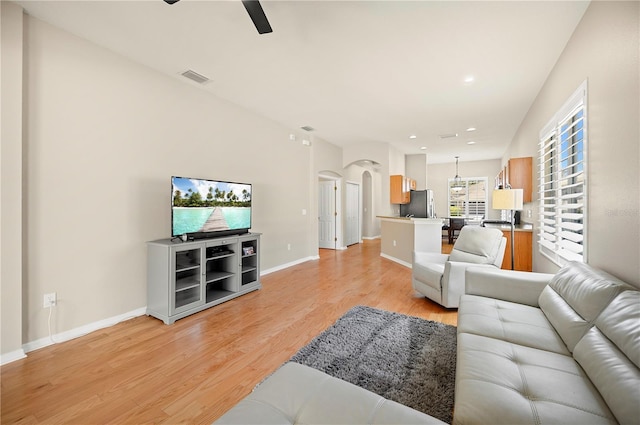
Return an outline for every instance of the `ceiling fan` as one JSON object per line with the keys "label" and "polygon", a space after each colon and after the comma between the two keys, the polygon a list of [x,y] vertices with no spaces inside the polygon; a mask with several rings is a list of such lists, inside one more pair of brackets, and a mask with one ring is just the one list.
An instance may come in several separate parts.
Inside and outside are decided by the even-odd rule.
{"label": "ceiling fan", "polygon": [[[260,4],[259,0],[241,0],[244,6],[255,26],[259,34],[271,33],[272,29],[264,12]],[[171,5],[178,2],[180,0],[163,0],[167,3]]]}

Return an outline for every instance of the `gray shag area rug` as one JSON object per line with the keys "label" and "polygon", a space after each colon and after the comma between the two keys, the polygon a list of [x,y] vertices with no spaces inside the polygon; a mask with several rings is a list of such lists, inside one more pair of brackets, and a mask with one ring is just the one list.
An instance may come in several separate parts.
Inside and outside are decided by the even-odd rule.
{"label": "gray shag area rug", "polygon": [[448,423],[452,422],[456,357],[456,327],[405,315],[364,306],[356,306],[347,312],[330,327],[320,334],[293,356],[290,360],[316,369],[359,386],[384,397],[428,414]]}

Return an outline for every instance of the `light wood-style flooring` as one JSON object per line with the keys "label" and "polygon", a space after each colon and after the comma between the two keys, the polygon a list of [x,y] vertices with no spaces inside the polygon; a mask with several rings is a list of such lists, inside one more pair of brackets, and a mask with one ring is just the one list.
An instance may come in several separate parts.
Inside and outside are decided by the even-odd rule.
{"label": "light wood-style flooring", "polygon": [[[380,240],[355,245],[344,251],[321,250],[319,261],[310,261],[262,277],[262,289],[168,325],[156,319],[142,316],[76,339],[28,353],[26,358],[1,367],[1,424],[67,423],[72,424],[211,423],[251,391],[253,387],[275,370],[301,348],[355,305],[365,305],[455,325],[457,321],[457,310],[448,310],[414,293],[411,287],[409,269],[380,257]],[[443,252],[451,249],[443,244]]]}

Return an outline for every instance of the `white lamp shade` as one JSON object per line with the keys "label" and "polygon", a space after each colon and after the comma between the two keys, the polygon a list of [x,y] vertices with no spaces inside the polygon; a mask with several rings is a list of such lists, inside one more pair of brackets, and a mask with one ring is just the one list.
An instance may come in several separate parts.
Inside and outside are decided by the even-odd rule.
{"label": "white lamp shade", "polygon": [[499,189],[493,191],[492,204],[492,209],[505,210],[523,210],[523,189]]}

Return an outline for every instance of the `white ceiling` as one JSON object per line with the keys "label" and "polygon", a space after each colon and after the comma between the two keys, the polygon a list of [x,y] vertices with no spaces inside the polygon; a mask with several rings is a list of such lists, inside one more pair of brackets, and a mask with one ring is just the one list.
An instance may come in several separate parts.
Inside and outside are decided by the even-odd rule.
{"label": "white ceiling", "polygon": [[[160,0],[136,1],[17,1],[27,13],[189,84],[197,84],[179,75],[188,68],[212,79],[200,88],[295,129],[308,125],[316,129],[313,134],[339,146],[367,142],[387,142],[405,154],[427,153],[427,163],[453,162],[456,155],[463,161],[500,158],[590,2],[586,1],[261,1],[274,32],[259,36],[239,0],[217,1],[182,0],[171,6]],[[458,133],[458,137],[442,139],[438,135]],[[474,83],[464,83],[466,76],[475,76]],[[464,131],[475,126],[476,132]]]}

